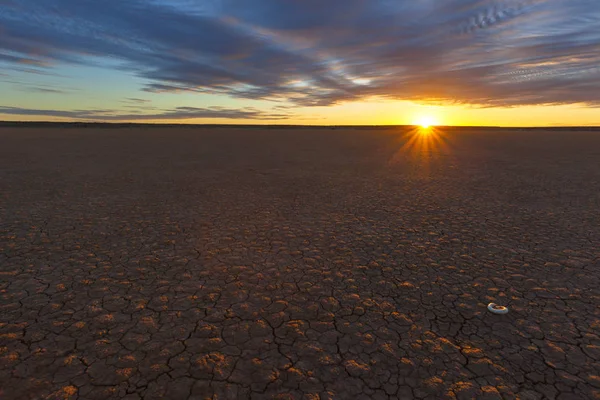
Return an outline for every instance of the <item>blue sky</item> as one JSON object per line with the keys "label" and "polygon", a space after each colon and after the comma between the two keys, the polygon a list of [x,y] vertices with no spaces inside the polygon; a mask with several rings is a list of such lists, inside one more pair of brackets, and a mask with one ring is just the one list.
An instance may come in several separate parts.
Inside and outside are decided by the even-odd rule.
{"label": "blue sky", "polygon": [[0,119],[184,122],[357,123],[356,112],[362,107],[381,111],[377,120],[363,119],[368,123],[402,123],[407,118],[393,119],[396,113],[411,116],[419,111],[419,104],[436,105],[440,113],[466,117],[444,118],[460,124],[469,115],[495,115],[489,110],[516,115],[537,106],[549,111],[546,116],[539,110],[537,124],[556,124],[556,110],[563,112],[560,121],[579,114],[600,124],[600,2],[596,0],[293,0],[102,0],[0,0]]}

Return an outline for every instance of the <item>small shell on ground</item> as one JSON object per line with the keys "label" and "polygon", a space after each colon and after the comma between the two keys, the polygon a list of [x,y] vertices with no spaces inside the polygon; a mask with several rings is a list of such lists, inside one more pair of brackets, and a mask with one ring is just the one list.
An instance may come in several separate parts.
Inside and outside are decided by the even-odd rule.
{"label": "small shell on ground", "polygon": [[494,303],[489,303],[487,307],[490,312],[497,314],[505,314],[509,311],[507,307],[498,305]]}

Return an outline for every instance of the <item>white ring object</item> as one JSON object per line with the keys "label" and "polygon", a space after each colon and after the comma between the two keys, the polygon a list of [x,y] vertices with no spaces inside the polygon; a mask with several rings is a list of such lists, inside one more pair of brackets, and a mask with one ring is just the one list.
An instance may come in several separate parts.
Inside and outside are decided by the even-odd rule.
{"label": "white ring object", "polygon": [[504,306],[500,306],[494,303],[490,303],[487,307],[490,312],[497,314],[505,314],[509,312],[508,308]]}

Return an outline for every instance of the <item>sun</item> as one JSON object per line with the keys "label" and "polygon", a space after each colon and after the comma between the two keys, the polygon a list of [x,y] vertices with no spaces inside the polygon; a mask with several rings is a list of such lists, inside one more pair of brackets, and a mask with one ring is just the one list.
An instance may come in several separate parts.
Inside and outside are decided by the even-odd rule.
{"label": "sun", "polygon": [[433,126],[437,125],[437,123],[436,119],[432,116],[426,115],[427,116],[422,116],[418,117],[415,121],[415,125],[417,125],[424,129],[427,129]]}

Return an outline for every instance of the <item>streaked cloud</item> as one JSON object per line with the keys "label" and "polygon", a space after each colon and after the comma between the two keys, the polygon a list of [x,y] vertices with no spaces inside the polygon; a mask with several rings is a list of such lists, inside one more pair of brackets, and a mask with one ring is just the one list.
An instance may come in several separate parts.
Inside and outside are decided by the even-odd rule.
{"label": "streaked cloud", "polygon": [[151,101],[147,99],[133,98],[125,98],[122,102],[130,104],[141,104],[148,103]]}
{"label": "streaked cloud", "polygon": [[264,120],[279,120],[286,119],[292,116],[291,114],[282,112],[268,112],[249,107],[237,109],[218,107],[196,108],[198,107],[178,107],[172,110],[163,110],[159,112],[148,113],[146,109],[140,110],[134,113],[127,113],[117,110],[62,110],[32,109],[17,107],[0,106],[0,114],[24,116],[44,116],[56,118],[66,118],[75,120],[94,121],[136,121],[163,120],[206,119],[235,119]]}
{"label": "streaked cloud", "polygon": [[[315,0],[293,1],[271,0],[218,0],[192,2],[188,0],[103,0],[0,0],[0,63],[25,71],[51,72],[63,65],[101,65],[111,59],[110,66],[145,79],[144,91],[156,94],[184,92],[225,95],[237,98],[269,100],[305,106],[323,106],[373,97],[422,101],[465,103],[489,107],[522,105],[583,103],[594,107],[600,105],[600,3],[596,0]],[[192,111],[178,108],[170,112],[173,118],[189,118],[186,113],[213,115],[209,108]],[[247,111],[231,111],[234,119]]]}
{"label": "streaked cloud", "polygon": [[37,87],[33,86],[35,87],[28,87],[26,90],[39,93],[61,94],[63,94],[67,93],[66,91],[58,89],[46,87]]}

